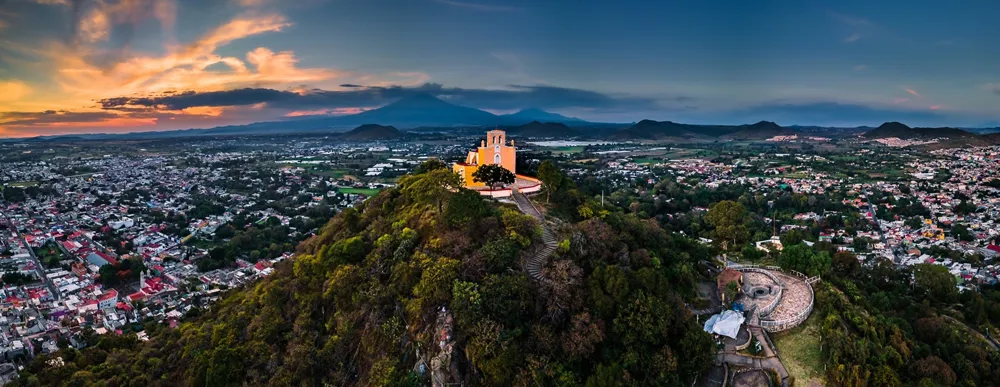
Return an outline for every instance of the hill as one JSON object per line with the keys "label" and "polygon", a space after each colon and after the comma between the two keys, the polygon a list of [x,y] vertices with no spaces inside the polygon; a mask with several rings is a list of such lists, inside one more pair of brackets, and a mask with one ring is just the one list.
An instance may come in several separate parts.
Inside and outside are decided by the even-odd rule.
{"label": "hill", "polygon": [[341,135],[341,139],[352,141],[360,141],[383,140],[394,139],[402,137],[403,133],[394,127],[374,124],[365,124]]}
{"label": "hill", "polygon": [[735,132],[721,136],[728,139],[741,140],[756,140],[769,138],[782,135],[792,135],[798,133],[794,129],[782,127],[773,122],[767,121],[761,121],[754,124],[738,126],[739,130]]}
{"label": "hill", "polygon": [[579,135],[579,132],[563,123],[551,122],[544,122],[532,121],[530,123],[518,126],[505,128],[509,134],[515,134],[523,136],[540,137],[573,137]]}
{"label": "hill", "polygon": [[500,118],[506,122],[521,123],[532,121],[549,122],[584,124],[588,122],[581,119],[573,117],[568,117],[560,114],[548,112],[537,108],[527,108],[514,113],[500,116]]}
{"label": "hill", "polygon": [[491,125],[499,124],[498,116],[479,109],[452,104],[428,94],[421,94],[401,99],[379,108],[352,115],[333,118],[331,122],[339,124],[353,124],[360,121],[367,122],[376,122],[380,124],[402,127],[431,126]]}
{"label": "hill", "polygon": [[620,130],[611,135],[612,138],[620,140],[634,140],[638,139],[649,140],[682,139],[687,139],[697,137],[697,133],[693,131],[692,125],[679,124],[669,121],[660,122],[651,120],[643,120],[633,125]]}
{"label": "hill", "polygon": [[874,129],[865,133],[863,137],[874,139],[896,137],[902,139],[921,139],[944,138],[954,139],[961,138],[976,138],[975,134],[956,128],[912,128],[904,124],[897,122],[887,122]]}
{"label": "hill", "polygon": [[21,374],[19,385],[54,385],[231,386],[254,385],[429,386],[432,376],[417,371],[433,369],[435,381],[473,385],[599,385],[626,378],[636,385],[689,385],[715,358],[712,339],[691,314],[681,296],[694,295],[694,268],[700,260],[712,260],[712,250],[677,234],[666,233],[657,223],[617,212],[566,225],[564,238],[573,240],[543,271],[549,281],[533,282],[520,267],[523,256],[542,240],[537,221],[511,208],[496,206],[473,191],[458,188],[457,176],[446,168],[434,170],[401,178],[397,186],[335,216],[316,236],[300,245],[294,259],[277,264],[275,273],[244,288],[230,290],[207,311],[192,310],[176,330],[156,323],[146,324],[149,341],[138,341],[134,335],[87,336],[88,348],[38,356]]}
{"label": "hill", "polygon": [[612,139],[625,140],[698,140],[709,141],[719,139],[765,139],[776,135],[795,134],[795,130],[782,127],[772,122],[764,121],[747,125],[702,125],[684,124],[667,121],[660,122],[651,120],[643,120],[630,127],[620,130],[612,135]]}

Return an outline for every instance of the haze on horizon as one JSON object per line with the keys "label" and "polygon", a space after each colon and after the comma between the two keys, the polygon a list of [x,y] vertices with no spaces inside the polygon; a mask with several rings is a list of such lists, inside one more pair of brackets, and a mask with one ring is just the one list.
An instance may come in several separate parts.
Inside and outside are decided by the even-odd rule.
{"label": "haze on horizon", "polygon": [[0,137],[203,128],[315,115],[344,115],[378,107],[410,94],[429,93],[458,104],[503,113],[531,107],[600,122],[628,122],[649,119],[694,123],[736,124],[767,120],[784,125],[875,126],[885,121],[900,121],[912,126],[1000,126],[1000,53],[994,43],[1000,40],[1000,2],[979,0],[952,4],[926,0],[910,1],[903,11],[898,4],[863,1],[764,1],[760,2],[592,1],[412,0],[357,1],[319,0],[0,0]]}

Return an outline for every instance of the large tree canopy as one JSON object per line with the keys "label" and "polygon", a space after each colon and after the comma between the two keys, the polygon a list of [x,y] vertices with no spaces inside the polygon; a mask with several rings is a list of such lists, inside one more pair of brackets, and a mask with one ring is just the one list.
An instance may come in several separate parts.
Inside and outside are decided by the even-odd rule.
{"label": "large tree canopy", "polygon": [[723,249],[727,250],[731,247],[735,248],[747,240],[748,232],[745,223],[747,211],[743,205],[737,202],[728,200],[723,200],[711,206],[706,216],[706,220],[715,228],[714,233],[716,237],[722,245]]}
{"label": "large tree canopy", "polygon": [[498,164],[486,164],[478,167],[472,175],[475,182],[479,182],[488,185],[492,190],[498,185],[502,185],[513,184],[517,177],[509,170]]}

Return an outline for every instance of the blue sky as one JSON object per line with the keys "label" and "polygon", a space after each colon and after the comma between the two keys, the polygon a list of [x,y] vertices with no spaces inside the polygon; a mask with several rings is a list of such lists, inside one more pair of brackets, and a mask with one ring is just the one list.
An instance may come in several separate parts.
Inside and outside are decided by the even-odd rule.
{"label": "blue sky", "polygon": [[[915,126],[1000,126],[1000,22],[1000,1],[947,2],[923,0],[899,2],[845,1],[694,1],[300,0],[0,0],[0,136],[99,131],[130,131],[213,126],[316,114],[347,114],[379,106],[391,100],[382,88],[407,91],[445,90],[449,100],[497,112],[536,107],[591,120],[626,122],[651,119],[698,123],[745,123],[765,119],[788,125],[876,125],[893,119]],[[299,94],[305,106],[252,99],[262,89]],[[185,104],[163,102],[185,92]],[[205,94],[195,100],[212,102],[191,107],[192,94]]]}

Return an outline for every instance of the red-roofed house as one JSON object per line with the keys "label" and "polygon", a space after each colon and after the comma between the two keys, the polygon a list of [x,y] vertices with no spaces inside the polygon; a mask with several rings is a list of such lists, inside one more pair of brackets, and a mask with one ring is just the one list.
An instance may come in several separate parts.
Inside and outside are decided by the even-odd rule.
{"label": "red-roofed house", "polygon": [[103,295],[99,299],[99,308],[102,309],[113,307],[117,303],[118,299],[118,294],[117,290],[113,289]]}
{"label": "red-roofed house", "polygon": [[118,263],[117,259],[103,252],[98,251],[96,254],[105,260],[109,263],[113,265],[117,265]]}
{"label": "red-roofed house", "polygon": [[147,294],[142,291],[139,291],[129,295],[128,298],[133,302],[142,300],[146,298]]}

